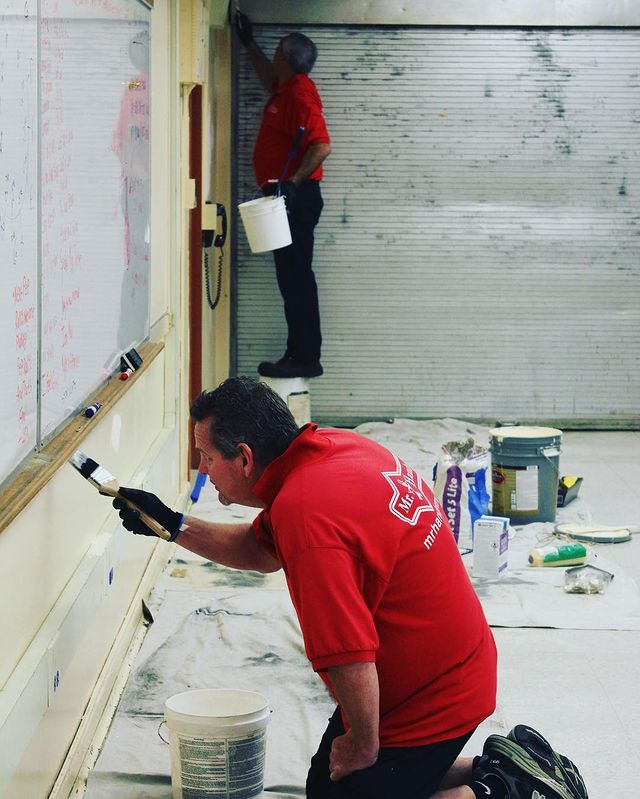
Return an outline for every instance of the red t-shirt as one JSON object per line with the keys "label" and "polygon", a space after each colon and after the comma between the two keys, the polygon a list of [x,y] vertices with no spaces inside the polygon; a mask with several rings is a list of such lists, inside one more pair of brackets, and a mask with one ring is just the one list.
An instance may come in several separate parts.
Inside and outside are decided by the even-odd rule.
{"label": "red t-shirt", "polygon": [[[322,142],[329,143],[330,141],[322,110],[322,103],[314,82],[305,74],[295,74],[283,84],[275,87],[265,107],[253,154],[253,164],[258,185],[262,185],[269,180],[279,178],[285,166],[294,138],[300,126],[305,127],[305,133],[301,141],[296,155],[282,179],[284,180],[296,171],[305,152],[309,145]],[[321,180],[323,175],[322,165],[308,177],[314,180]]]}
{"label": "red t-shirt", "polygon": [[327,667],[358,662],[375,662],[380,682],[381,746],[415,746],[456,737],[470,731],[494,711],[496,695],[496,647],[481,606],[468,577],[442,509],[418,474],[383,447],[350,431],[321,429],[309,424],[282,455],[267,468],[253,491],[268,507],[253,522],[253,532],[266,549],[281,561],[301,627],[307,656],[331,691]]}

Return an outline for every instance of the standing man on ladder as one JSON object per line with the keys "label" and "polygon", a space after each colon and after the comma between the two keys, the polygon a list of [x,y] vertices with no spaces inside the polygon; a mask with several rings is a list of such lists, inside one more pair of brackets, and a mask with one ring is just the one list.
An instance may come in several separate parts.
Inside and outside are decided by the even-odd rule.
{"label": "standing man on ladder", "polygon": [[261,362],[257,368],[260,375],[279,378],[320,376],[323,372],[321,362],[321,332],[317,285],[312,267],[314,231],[323,207],[320,184],[323,174],[322,164],[331,151],[330,141],[322,111],[322,103],[315,84],[308,76],[316,60],[317,48],[309,38],[298,32],[289,33],[280,40],[272,61],[268,59],[253,38],[252,23],[246,15],[236,12],[235,27],[239,39],[248,53],[258,76],[264,86],[271,94],[265,107],[253,154],[253,164],[257,182],[265,194],[274,194],[278,189],[285,198],[293,244],[274,251],[277,281],[283,300],[288,332],[286,353],[277,362]]}

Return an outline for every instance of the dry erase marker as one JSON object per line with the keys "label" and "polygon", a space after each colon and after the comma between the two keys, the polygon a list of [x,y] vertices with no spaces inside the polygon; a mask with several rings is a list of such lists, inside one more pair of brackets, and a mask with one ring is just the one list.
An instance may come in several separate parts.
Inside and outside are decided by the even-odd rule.
{"label": "dry erase marker", "polygon": [[131,368],[127,368],[120,373],[120,380],[124,380],[128,379],[133,373],[135,371]]}
{"label": "dry erase marker", "polygon": [[85,409],[84,415],[89,418],[96,414],[101,407],[102,407],[102,403],[96,402]]}

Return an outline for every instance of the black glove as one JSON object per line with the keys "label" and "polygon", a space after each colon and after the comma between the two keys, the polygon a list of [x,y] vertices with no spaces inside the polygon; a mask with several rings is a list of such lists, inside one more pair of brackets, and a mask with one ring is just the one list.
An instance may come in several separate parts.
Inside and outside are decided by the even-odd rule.
{"label": "black glove", "polygon": [[239,11],[237,11],[234,19],[235,29],[241,44],[245,47],[249,46],[253,41],[252,23],[249,17]]}
{"label": "black glove", "polygon": [[276,194],[278,187],[277,181],[273,180],[274,181],[269,181],[265,183],[260,186],[260,190],[264,196],[271,196]]}
{"label": "black glove", "polygon": [[140,518],[140,513],[138,509],[128,504],[127,500],[129,500],[154,519],[170,533],[170,541],[174,541],[180,531],[184,517],[181,513],[173,511],[168,507],[156,496],[152,493],[131,488],[121,488],[119,490],[120,497],[116,497],[113,501],[113,507],[119,510],[119,515],[125,528],[135,534],[150,535],[156,535]]}

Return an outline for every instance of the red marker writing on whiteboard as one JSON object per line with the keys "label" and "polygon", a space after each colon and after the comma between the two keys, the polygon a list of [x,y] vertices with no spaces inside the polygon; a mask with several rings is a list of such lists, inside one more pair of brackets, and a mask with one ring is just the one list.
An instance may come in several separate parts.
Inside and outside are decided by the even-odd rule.
{"label": "red marker writing on whiteboard", "polygon": [[120,375],[120,380],[124,380],[128,379],[133,373],[135,371],[131,368],[127,368],[127,369],[121,372]]}

